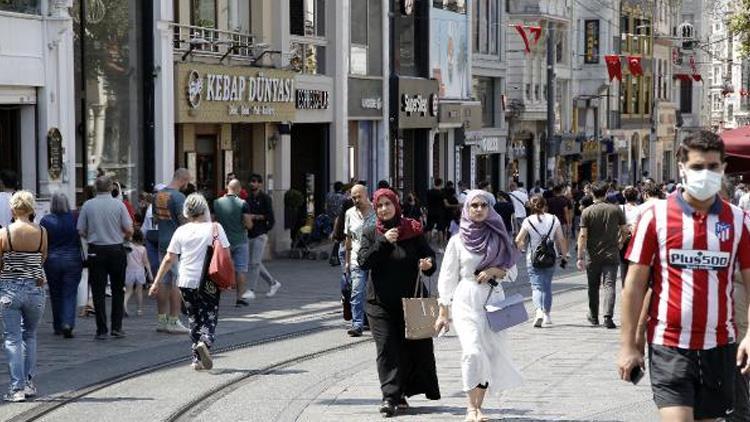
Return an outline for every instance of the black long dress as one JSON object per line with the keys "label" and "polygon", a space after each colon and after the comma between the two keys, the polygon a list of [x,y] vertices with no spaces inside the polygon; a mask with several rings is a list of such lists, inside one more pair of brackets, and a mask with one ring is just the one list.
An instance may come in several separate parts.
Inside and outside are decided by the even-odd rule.
{"label": "black long dress", "polygon": [[418,340],[405,340],[404,318],[401,299],[413,296],[417,277],[419,259],[429,257],[433,258],[433,267],[424,274],[430,276],[436,269],[435,254],[422,235],[392,244],[372,226],[364,230],[358,257],[360,268],[372,271],[367,287],[365,308],[372,334],[376,343],[378,372],[383,399],[396,403],[403,395],[408,397],[419,394],[425,394],[428,399],[435,400],[441,399],[436,371],[432,339]]}

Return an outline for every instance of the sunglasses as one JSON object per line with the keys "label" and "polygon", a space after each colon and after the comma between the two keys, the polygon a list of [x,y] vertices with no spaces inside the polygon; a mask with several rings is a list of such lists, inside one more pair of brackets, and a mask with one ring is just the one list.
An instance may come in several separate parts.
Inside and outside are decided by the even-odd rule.
{"label": "sunglasses", "polygon": [[484,209],[488,207],[488,203],[471,203],[470,206],[473,209]]}

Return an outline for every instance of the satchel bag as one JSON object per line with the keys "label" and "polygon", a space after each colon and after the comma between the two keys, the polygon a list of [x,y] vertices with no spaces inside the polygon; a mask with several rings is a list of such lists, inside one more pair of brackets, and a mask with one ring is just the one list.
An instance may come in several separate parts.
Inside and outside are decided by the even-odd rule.
{"label": "satchel bag", "polygon": [[530,216],[528,222],[532,228],[541,238],[539,245],[535,249],[532,256],[532,266],[535,268],[549,268],[554,266],[556,261],[557,256],[555,251],[554,244],[550,239],[551,231],[555,227],[554,220],[547,234],[543,236],[531,222]]}
{"label": "satchel bag", "polygon": [[217,223],[213,223],[213,228],[212,255],[207,274],[208,278],[215,283],[218,288],[222,290],[226,290],[232,288],[235,284],[235,270],[229,250],[223,247],[219,238]]}
{"label": "satchel bag", "polygon": [[524,299],[522,295],[518,294],[514,294],[507,298],[490,301],[493,295],[494,287],[492,287],[489,293],[484,305],[487,318],[490,328],[493,332],[498,332],[506,329],[526,322],[529,317],[524,304]]}
{"label": "satchel bag", "polygon": [[412,298],[402,298],[402,302],[405,322],[405,338],[411,340],[418,340],[431,338],[436,336],[435,323],[439,314],[439,308],[437,299],[430,297],[423,297],[423,285],[421,281],[421,275],[418,274],[414,294]]}

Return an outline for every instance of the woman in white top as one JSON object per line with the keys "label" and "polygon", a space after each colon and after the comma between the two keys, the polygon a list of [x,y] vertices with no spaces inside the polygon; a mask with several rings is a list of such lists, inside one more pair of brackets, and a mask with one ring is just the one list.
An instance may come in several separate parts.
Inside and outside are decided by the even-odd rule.
{"label": "woman in white top", "polygon": [[468,192],[462,211],[459,233],[449,240],[442,262],[438,282],[440,313],[436,325],[436,330],[448,330],[449,306],[453,315],[453,320],[462,348],[461,360],[463,388],[468,394],[467,421],[486,421],[481,409],[485,394],[488,388],[496,395],[503,390],[519,386],[522,382],[521,376],[511,359],[504,332],[494,332],[489,327],[484,306],[490,294],[496,294],[503,298],[504,294],[501,286],[491,287],[490,281],[504,279],[507,273],[515,273],[518,253],[508,235],[501,218],[493,208],[494,198],[490,193],[480,190],[473,190]]}
{"label": "woman in white top", "polygon": [[213,282],[206,277],[206,261],[208,248],[216,236],[225,249],[229,248],[230,244],[221,225],[205,220],[210,211],[206,199],[200,194],[195,193],[188,196],[184,204],[183,213],[189,222],[177,228],[167,249],[167,253],[161,264],[148,295],[153,296],[158,293],[164,276],[179,259],[180,270],[177,282],[186,305],[190,326],[190,334],[192,341],[192,365],[195,370],[212,369],[212,360],[209,350],[215,339],[214,333],[218,320],[218,311],[220,296],[219,290]]}
{"label": "woman in white top", "polygon": [[[556,216],[546,212],[546,200],[539,194],[530,199],[531,215],[524,220],[519,233],[515,240],[519,250],[527,250],[527,269],[532,289],[532,299],[536,309],[536,313],[533,323],[536,328],[552,325],[550,314],[552,303],[552,280],[555,270],[555,265],[546,268],[534,267],[534,259],[535,252],[542,241],[555,242],[559,256],[567,256],[567,243],[559,220]],[[561,265],[564,266],[566,261],[562,260]],[[527,237],[530,241],[527,247]]]}
{"label": "woman in white top", "polygon": [[621,280],[623,288],[629,264],[629,262],[625,258],[625,254],[629,246],[630,240],[635,229],[636,224],[642,210],[638,203],[638,190],[632,186],[628,186],[621,191],[626,202],[621,208],[626,218],[627,231],[620,251],[621,261],[620,267],[621,273]]}

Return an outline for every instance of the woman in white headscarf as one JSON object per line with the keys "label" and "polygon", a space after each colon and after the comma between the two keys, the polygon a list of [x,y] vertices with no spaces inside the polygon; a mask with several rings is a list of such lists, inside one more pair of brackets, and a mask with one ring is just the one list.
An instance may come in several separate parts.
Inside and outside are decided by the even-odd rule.
{"label": "woman in white headscarf", "polygon": [[501,286],[491,287],[491,283],[517,274],[516,264],[519,254],[509,237],[501,217],[493,210],[494,199],[490,193],[480,190],[473,190],[468,193],[462,211],[459,234],[449,240],[441,266],[438,282],[440,313],[435,329],[448,331],[449,306],[453,314],[453,322],[462,347],[462,372],[463,388],[468,397],[466,421],[487,421],[481,410],[485,394],[488,389],[494,394],[498,394],[503,390],[518,386],[523,382],[520,373],[511,360],[504,333],[491,331],[484,306],[490,294],[500,295],[500,300],[505,296]]}

